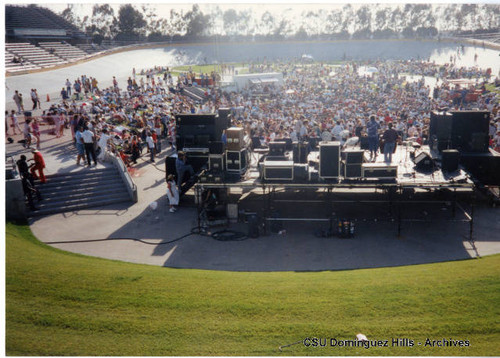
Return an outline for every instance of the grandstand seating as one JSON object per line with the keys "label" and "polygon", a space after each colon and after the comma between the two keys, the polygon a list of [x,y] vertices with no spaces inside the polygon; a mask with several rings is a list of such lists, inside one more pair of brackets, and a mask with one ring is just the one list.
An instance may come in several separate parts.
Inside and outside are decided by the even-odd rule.
{"label": "grandstand seating", "polygon": [[14,54],[9,52],[10,51],[6,51],[5,54],[5,68],[6,72],[10,72],[12,73],[21,71],[32,70],[40,69],[40,67],[33,64],[28,61],[23,61],[23,63],[13,63],[14,57],[19,57]]}
{"label": "grandstand seating", "polygon": [[77,47],[88,54],[91,54],[99,52],[105,51],[109,48],[108,47],[96,45],[97,44],[78,44]]}
{"label": "grandstand seating", "polygon": [[51,54],[43,49],[35,46],[29,43],[6,43],[6,50],[11,53],[23,59],[23,62],[28,61],[28,62],[41,67],[47,67],[67,63],[64,59]]}
{"label": "grandstand seating", "polygon": [[74,38],[85,38],[85,34],[73,25],[68,22],[48,9],[32,5],[28,6],[12,6],[10,5],[5,7],[6,34],[8,37],[41,38],[47,39],[52,38],[62,40]]}
{"label": "grandstand seating", "polygon": [[66,60],[70,61],[84,58],[89,55],[77,47],[71,45],[67,43],[55,42],[39,42],[40,47],[51,53],[51,49],[54,54]]}

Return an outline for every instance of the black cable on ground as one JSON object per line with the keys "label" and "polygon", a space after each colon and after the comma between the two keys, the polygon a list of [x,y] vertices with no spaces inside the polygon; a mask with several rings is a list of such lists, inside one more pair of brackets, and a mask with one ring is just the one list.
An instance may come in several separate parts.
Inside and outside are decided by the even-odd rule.
{"label": "black cable on ground", "polygon": [[[194,227],[189,233],[172,240],[160,242],[156,243],[147,241],[148,239],[130,238],[113,238],[99,239],[81,240],[63,241],[43,242],[46,244],[66,244],[83,243],[98,242],[111,241],[126,240],[139,242],[144,244],[157,246],[161,245],[170,244],[176,242],[193,235],[207,236],[219,241],[242,241],[248,238],[246,236],[244,233],[230,230],[223,230],[212,233],[206,233],[198,229],[198,227]],[[148,240],[161,240],[159,239],[150,239]]]}

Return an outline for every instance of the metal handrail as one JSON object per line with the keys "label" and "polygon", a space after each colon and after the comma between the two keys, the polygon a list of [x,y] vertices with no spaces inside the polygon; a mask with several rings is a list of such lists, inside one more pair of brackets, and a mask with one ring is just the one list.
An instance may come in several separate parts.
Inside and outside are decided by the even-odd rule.
{"label": "metal handrail", "polygon": [[137,196],[137,187],[129,173],[126,166],[121,157],[113,154],[112,155],[116,160],[117,165],[119,169],[123,174],[128,183],[132,190],[133,194],[133,199],[136,203],[138,199]]}

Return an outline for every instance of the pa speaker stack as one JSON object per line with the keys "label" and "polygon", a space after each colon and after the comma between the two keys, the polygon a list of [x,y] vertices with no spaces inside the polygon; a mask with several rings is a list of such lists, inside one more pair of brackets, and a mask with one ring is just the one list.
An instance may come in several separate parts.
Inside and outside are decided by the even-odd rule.
{"label": "pa speaker stack", "polygon": [[340,175],[340,142],[328,141],[330,142],[319,142],[319,177],[322,179],[337,179]]}
{"label": "pa speaker stack", "polygon": [[349,179],[362,178],[362,165],[364,161],[364,150],[345,150],[342,154],[344,159],[342,160],[343,174],[344,177]]}
{"label": "pa speaker stack", "polygon": [[457,149],[462,152],[487,152],[490,114],[488,111],[452,111],[451,142],[453,149]]}
{"label": "pa speaker stack", "polygon": [[293,149],[293,159],[294,163],[303,163],[301,164],[307,163],[308,149],[309,142],[294,142],[292,143]]}

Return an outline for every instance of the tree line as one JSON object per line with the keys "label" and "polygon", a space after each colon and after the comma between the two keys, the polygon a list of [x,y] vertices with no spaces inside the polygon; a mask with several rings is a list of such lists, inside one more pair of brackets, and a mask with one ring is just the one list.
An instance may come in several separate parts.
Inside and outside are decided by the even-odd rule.
{"label": "tree line", "polygon": [[468,33],[500,31],[500,4],[445,4],[441,5],[423,4],[385,5],[374,4],[356,5],[347,4],[336,9],[304,11],[299,16],[292,17],[292,8],[286,8],[279,14],[267,11],[258,17],[251,8],[242,10],[230,9],[223,11],[217,6],[209,11],[203,12],[199,5],[194,4],[189,11],[171,9],[168,16],[160,18],[153,4],[135,6],[131,4],[122,4],[117,11],[109,4],[95,4],[92,9],[92,15],[81,18],[74,13],[72,5],[68,6],[60,15],[81,29],[98,44],[104,39],[123,41],[180,41],[215,38],[221,41],[262,40],[326,40],[416,38],[434,38],[443,33],[470,32]]}

